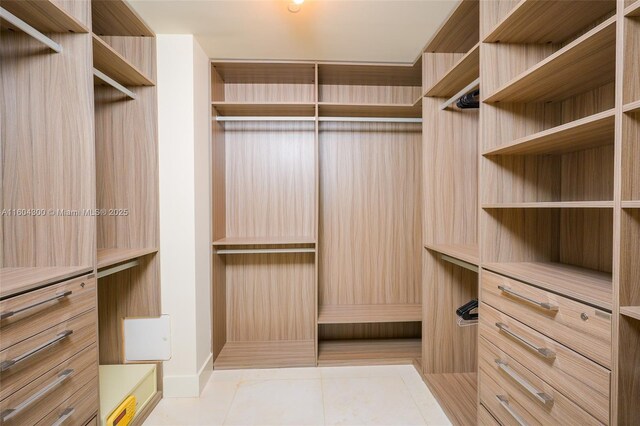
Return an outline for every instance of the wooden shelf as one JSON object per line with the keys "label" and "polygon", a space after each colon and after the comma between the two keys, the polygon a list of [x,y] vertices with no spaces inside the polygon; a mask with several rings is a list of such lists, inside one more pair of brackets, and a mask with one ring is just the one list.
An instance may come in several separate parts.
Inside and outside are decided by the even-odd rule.
{"label": "wooden shelf", "polygon": [[97,268],[100,269],[116,264],[135,259],[150,254],[155,253],[159,250],[156,248],[112,248],[100,249],[97,250]]}
{"label": "wooden shelf", "polygon": [[216,240],[211,244],[215,247],[230,246],[278,246],[283,245],[314,246],[316,243],[314,237],[228,237]]}
{"label": "wooden shelf", "polygon": [[620,309],[620,313],[625,316],[636,319],[636,320],[640,320],[640,306],[621,306]]}
{"label": "wooden shelf", "polygon": [[484,263],[483,268],[514,278],[551,291],[567,297],[605,309],[611,310],[612,304],[612,274],[559,263],[533,262],[520,262],[516,263]]}
{"label": "wooden shelf", "polygon": [[476,0],[461,0],[447,19],[424,48],[424,52],[455,53],[467,53],[473,46],[479,42],[479,2]]}
{"label": "wooden shelf", "polygon": [[218,115],[223,116],[302,116],[315,117],[315,103],[254,103],[232,102],[213,102],[212,105]]}
{"label": "wooden shelf", "polygon": [[212,67],[224,83],[241,84],[313,84],[315,81],[315,63],[309,62],[260,62],[231,61],[227,62],[213,62]]}
{"label": "wooden shelf", "polygon": [[621,203],[623,208],[640,208],[640,201],[622,201],[622,203]]}
{"label": "wooden shelf", "polygon": [[354,104],[324,103],[319,103],[319,117],[369,117],[392,118],[398,118],[402,117],[411,118],[419,118],[422,114],[422,105],[418,102],[411,104]]}
{"label": "wooden shelf", "polygon": [[315,367],[315,340],[289,341],[284,340],[278,341],[235,342],[228,341],[224,346],[214,363],[214,369],[261,368],[294,367]]}
{"label": "wooden shelf", "polygon": [[425,96],[434,97],[450,97],[458,93],[470,83],[479,77],[479,54],[480,48],[478,43],[473,48],[454,65],[442,78],[426,91]]}
{"label": "wooden shelf", "polygon": [[629,113],[640,112],[640,100],[638,101],[632,102],[624,105],[623,107],[623,111]]}
{"label": "wooden shelf", "polygon": [[124,86],[152,86],[156,84],[146,76],[143,73],[103,40],[95,34],[93,34],[93,63],[94,67]]}
{"label": "wooden shelf", "polygon": [[339,324],[362,323],[378,323],[401,322],[413,322],[422,320],[422,308],[420,304],[389,304],[385,305],[348,305],[326,306],[320,306],[319,313],[318,324]]}
{"label": "wooden shelf", "polygon": [[318,63],[318,79],[320,85],[367,85],[390,86],[413,86],[420,87],[422,84],[421,62],[417,60],[416,64],[378,64],[332,63]]}
{"label": "wooden shelf", "polygon": [[596,114],[522,138],[487,151],[482,155],[520,155],[543,154],[557,154],[576,151],[603,145],[609,145],[614,143],[615,123],[615,108]]}
{"label": "wooden shelf", "polygon": [[155,36],[154,32],[142,19],[126,0],[91,0],[93,33],[108,36],[136,36],[151,37]]}
{"label": "wooden shelf", "polygon": [[435,251],[477,266],[479,265],[479,249],[478,245],[464,244],[428,244],[424,246],[430,250]]}
{"label": "wooden shelf", "polygon": [[436,399],[453,424],[457,426],[477,425],[477,373],[448,373],[446,374],[428,374],[423,376],[425,382]]}
{"label": "wooden shelf", "polygon": [[[45,33],[66,33],[70,32],[79,33],[88,33],[90,29],[58,5],[58,2],[50,0],[3,0],[1,7],[27,23],[39,31]],[[11,28],[11,24],[6,26]],[[4,21],[2,26],[5,27]]]}
{"label": "wooden shelf", "polygon": [[521,0],[488,34],[483,41],[488,42],[517,43],[561,43],[583,30],[604,16],[616,11],[616,0],[597,0],[593,1],[577,0],[549,1],[542,2],[535,0]]}
{"label": "wooden shelf", "polygon": [[625,16],[630,17],[640,17],[640,0],[639,0],[625,8],[624,12]]}
{"label": "wooden shelf", "polygon": [[43,286],[66,280],[73,277],[88,273],[93,272],[93,266],[71,266],[67,267],[10,267],[0,268],[0,298],[4,298],[8,297]]}
{"label": "wooden shelf", "polygon": [[421,356],[421,339],[388,339],[386,340],[344,340],[322,341],[318,342],[318,366],[365,365],[404,364],[412,364],[414,360]]}
{"label": "wooden shelf", "polygon": [[483,204],[482,208],[487,209],[518,209],[525,208],[523,209],[556,208],[614,208],[614,201],[560,201],[558,202],[530,202]]}
{"label": "wooden shelf", "polygon": [[[616,25],[615,17],[609,19],[573,42],[558,51],[501,87],[497,91],[486,98],[484,102],[515,102],[558,101],[579,93],[583,93],[614,81],[615,77],[615,48]],[[561,4],[566,2],[551,2]]]}

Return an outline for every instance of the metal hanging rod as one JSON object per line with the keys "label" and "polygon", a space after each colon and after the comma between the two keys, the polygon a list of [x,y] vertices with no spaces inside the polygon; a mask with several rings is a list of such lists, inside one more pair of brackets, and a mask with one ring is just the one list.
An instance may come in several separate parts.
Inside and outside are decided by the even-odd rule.
{"label": "metal hanging rod", "polygon": [[216,116],[214,120],[221,122],[231,122],[254,121],[311,121],[311,122],[315,121],[315,117],[307,116]]}
{"label": "metal hanging rod", "polygon": [[479,270],[478,266],[472,264],[455,258],[449,256],[444,254],[441,255],[442,260],[444,260],[448,262],[462,267],[477,273]]}
{"label": "metal hanging rod", "polygon": [[128,97],[133,100],[137,99],[136,98],[136,94],[125,87],[113,79],[102,72],[94,68],[93,71],[94,76],[95,76],[104,82],[108,84]]}
{"label": "metal hanging rod", "polygon": [[48,37],[33,27],[14,15],[3,8],[0,7],[0,18],[8,22],[40,42],[44,44],[55,52],[57,53],[61,53],[63,49],[61,45]]}
{"label": "metal hanging rod", "polygon": [[111,275],[124,270],[132,268],[139,265],[139,261],[137,259],[125,263],[108,268],[97,271],[97,278],[99,279],[109,275]]}
{"label": "metal hanging rod", "polygon": [[440,106],[440,110],[444,110],[453,104],[462,96],[475,89],[479,87],[480,78],[478,78],[472,82]]}
{"label": "metal hanging rod", "polygon": [[230,249],[214,250],[215,253],[222,255],[247,254],[275,254],[298,253],[315,253],[315,248],[283,248],[281,249]]}
{"label": "metal hanging rod", "polygon": [[422,118],[408,117],[319,117],[318,120],[324,122],[370,122],[393,123],[422,123]]}

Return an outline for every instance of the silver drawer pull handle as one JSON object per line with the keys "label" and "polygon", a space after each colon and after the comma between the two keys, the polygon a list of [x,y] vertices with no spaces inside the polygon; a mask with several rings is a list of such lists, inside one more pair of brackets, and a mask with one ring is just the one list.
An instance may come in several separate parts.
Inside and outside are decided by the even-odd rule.
{"label": "silver drawer pull handle", "polygon": [[520,415],[510,406],[508,398],[504,395],[495,395],[499,402],[503,407],[520,426],[529,426]]}
{"label": "silver drawer pull handle", "polygon": [[547,348],[542,347],[538,346],[526,339],[522,337],[511,331],[507,325],[499,322],[495,323],[496,327],[501,331],[520,342],[542,356],[549,359],[554,359],[556,356],[555,352]]}
{"label": "silver drawer pull handle", "polygon": [[9,311],[0,313],[0,320],[4,320],[22,312],[32,309],[44,304],[54,301],[58,301],[71,295],[72,294],[72,290],[68,290],[61,293],[57,293],[56,295],[52,297],[35,303],[24,307],[14,311]]}
{"label": "silver drawer pull handle", "polygon": [[554,400],[553,398],[547,394],[536,389],[533,385],[523,378],[516,372],[505,362],[499,359],[496,359],[495,362],[500,369],[508,375],[508,376],[525,389],[540,402],[545,405],[549,404],[553,404]]}
{"label": "silver drawer pull handle", "polygon": [[0,415],[0,421],[3,423],[10,420],[18,415],[40,399],[59,386],[73,374],[74,370],[72,369],[68,369],[61,372],[56,379],[44,387],[14,408],[10,408],[3,411]]}
{"label": "silver drawer pull handle", "polygon": [[74,332],[71,330],[67,330],[60,333],[54,338],[31,350],[15,358],[10,360],[4,361],[0,364],[0,372],[3,372],[8,369],[12,367],[18,363],[27,359],[41,351],[57,343],[66,338]]}
{"label": "silver drawer pull handle", "polygon": [[518,293],[509,288],[499,284],[498,289],[505,293],[506,293],[520,299],[528,302],[546,310],[553,311],[558,311],[558,306],[552,304],[547,302],[540,302],[534,299],[532,299],[524,295]]}
{"label": "silver drawer pull handle", "polygon": [[54,426],[59,426],[61,425],[74,414],[75,410],[75,408],[74,407],[70,407],[65,409],[56,421],[56,422],[51,425]]}

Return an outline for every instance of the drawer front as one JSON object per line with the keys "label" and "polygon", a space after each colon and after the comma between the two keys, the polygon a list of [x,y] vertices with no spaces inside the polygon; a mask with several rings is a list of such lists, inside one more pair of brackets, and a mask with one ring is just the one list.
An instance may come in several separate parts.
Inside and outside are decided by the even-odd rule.
{"label": "drawer front", "polygon": [[[482,300],[486,303],[578,352],[606,367],[611,368],[611,317],[609,313],[500,275],[486,271],[482,271]],[[535,303],[544,304],[544,308]]]}
{"label": "drawer front", "polygon": [[66,362],[43,375],[4,400],[0,404],[0,423],[4,425],[30,425],[38,422],[75,393],[79,389],[97,377],[98,372],[97,365],[97,351],[95,345],[76,355]]}
{"label": "drawer front", "polygon": [[98,379],[94,378],[93,380],[64,401],[45,417],[36,424],[38,426],[49,426],[53,425],[62,426],[83,426],[91,423],[98,410]]}
{"label": "drawer front", "polygon": [[96,282],[93,275],[89,275],[44,288],[11,298],[0,302],[0,351],[37,334],[52,326],[68,320],[94,308],[96,304]]}
{"label": "drawer front", "polygon": [[480,403],[478,410],[478,424],[481,426],[501,426],[498,422],[488,410]]}
{"label": "drawer front", "polygon": [[[543,377],[546,382],[569,398],[603,423],[608,424],[609,417],[610,372],[603,367],[502,313],[481,302],[479,320],[479,331],[481,336],[506,353],[539,377]],[[546,356],[537,351],[533,347],[542,349]]]}
{"label": "drawer front", "polygon": [[40,376],[96,342],[96,311],[92,310],[75,318],[51,328],[0,352],[0,381],[2,385],[0,389],[0,401],[4,399]]}
{"label": "drawer front", "polygon": [[480,397],[481,402],[494,414],[499,422],[506,425],[519,425],[523,424],[534,425],[600,425],[600,422],[514,360],[481,337],[479,343]]}

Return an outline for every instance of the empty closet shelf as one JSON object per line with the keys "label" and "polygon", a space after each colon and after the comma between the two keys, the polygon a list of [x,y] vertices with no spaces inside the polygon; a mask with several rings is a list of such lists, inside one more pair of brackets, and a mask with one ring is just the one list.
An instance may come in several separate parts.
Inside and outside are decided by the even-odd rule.
{"label": "empty closet shelf", "polygon": [[640,201],[622,201],[622,207],[625,208],[640,208]]}
{"label": "empty closet shelf", "polygon": [[484,152],[484,155],[521,155],[544,154],[557,154],[577,151],[604,145],[610,145],[614,143],[615,123],[615,108],[596,114],[559,126],[517,139]]}
{"label": "empty closet shelf", "polygon": [[94,68],[102,72],[119,83],[125,86],[155,86],[154,82],[135,66],[126,59],[97,35],[93,34],[93,60]]}
{"label": "empty closet shelf", "polygon": [[421,356],[421,339],[392,339],[370,340],[360,340],[340,340],[320,341],[318,344],[318,366],[363,365],[402,364],[412,364],[415,360]]}
{"label": "empty closet shelf", "polygon": [[315,340],[282,340],[280,341],[227,341],[214,363],[214,369],[262,368],[295,367],[308,367],[315,366]]}
{"label": "empty closet shelf", "polygon": [[293,102],[273,103],[258,103],[236,102],[212,102],[212,106],[215,112],[218,116],[247,117],[304,117],[315,118],[315,103],[297,103]]}
{"label": "empty closet shelf", "polygon": [[314,249],[316,244],[315,238],[311,237],[226,237],[221,239],[215,240],[212,244],[215,250],[230,249],[230,250],[251,249]]}
{"label": "empty closet shelf", "polygon": [[436,82],[426,91],[425,96],[434,97],[451,97],[460,91],[471,82],[475,80],[479,77],[479,44],[476,44],[473,48],[458,61],[440,80]]}
{"label": "empty closet shelf", "polygon": [[93,30],[96,34],[112,36],[126,36],[151,37],[156,36],[149,26],[148,26],[125,0],[91,0],[92,16],[92,26]]}
{"label": "empty closet shelf", "polygon": [[548,262],[513,262],[511,263],[485,263],[483,268],[533,285],[600,308],[611,310],[612,304],[612,274],[565,264]]}
{"label": "empty closet shelf", "polygon": [[640,320],[640,306],[624,306],[620,307],[620,313],[625,316],[636,319],[636,320]]}
{"label": "empty closet shelf", "polygon": [[[58,2],[51,0],[3,0],[1,7],[25,22],[37,30],[44,33],[88,33],[89,29],[82,23],[58,5]],[[5,27],[7,23],[3,22],[1,27]],[[7,27],[11,28],[10,23]]]}
{"label": "empty closet shelf", "polygon": [[625,104],[623,108],[624,112],[631,113],[640,112],[640,100],[638,101],[633,102],[626,104]]}
{"label": "empty closet shelf", "polygon": [[338,324],[361,323],[377,323],[400,322],[413,322],[422,320],[422,308],[420,304],[381,304],[377,305],[328,305],[320,306],[318,324]]}
{"label": "empty closet shelf", "polygon": [[639,17],[640,15],[640,0],[637,0],[632,4],[627,7],[624,11],[625,16],[630,17]]}
{"label": "empty closet shelf", "polygon": [[72,266],[64,267],[10,267],[0,268],[0,299],[14,295],[42,286],[58,282],[93,271],[93,266]]}
{"label": "empty closet shelf", "polygon": [[447,373],[445,374],[428,374],[424,376],[425,381],[430,390],[438,402],[450,419],[452,419],[454,424],[465,425],[476,424],[477,402],[477,373]]}
{"label": "empty closet shelf", "polygon": [[559,201],[557,202],[527,202],[483,204],[483,209],[521,209],[562,208],[581,208],[590,209],[594,208],[603,209],[614,208],[614,201]]}
{"label": "empty closet shelf", "polygon": [[98,270],[106,267],[138,258],[150,254],[155,253],[159,250],[156,248],[105,248],[103,249],[98,249],[97,256],[98,261],[97,264]]}
{"label": "empty closet shelf", "polygon": [[476,266],[479,265],[479,247],[475,244],[427,244],[425,247],[430,250],[458,259]]}
{"label": "empty closet shelf", "polygon": [[363,117],[386,118],[420,118],[422,114],[422,107],[420,103],[416,102],[412,104],[349,104],[320,102],[319,105],[319,117]]}

